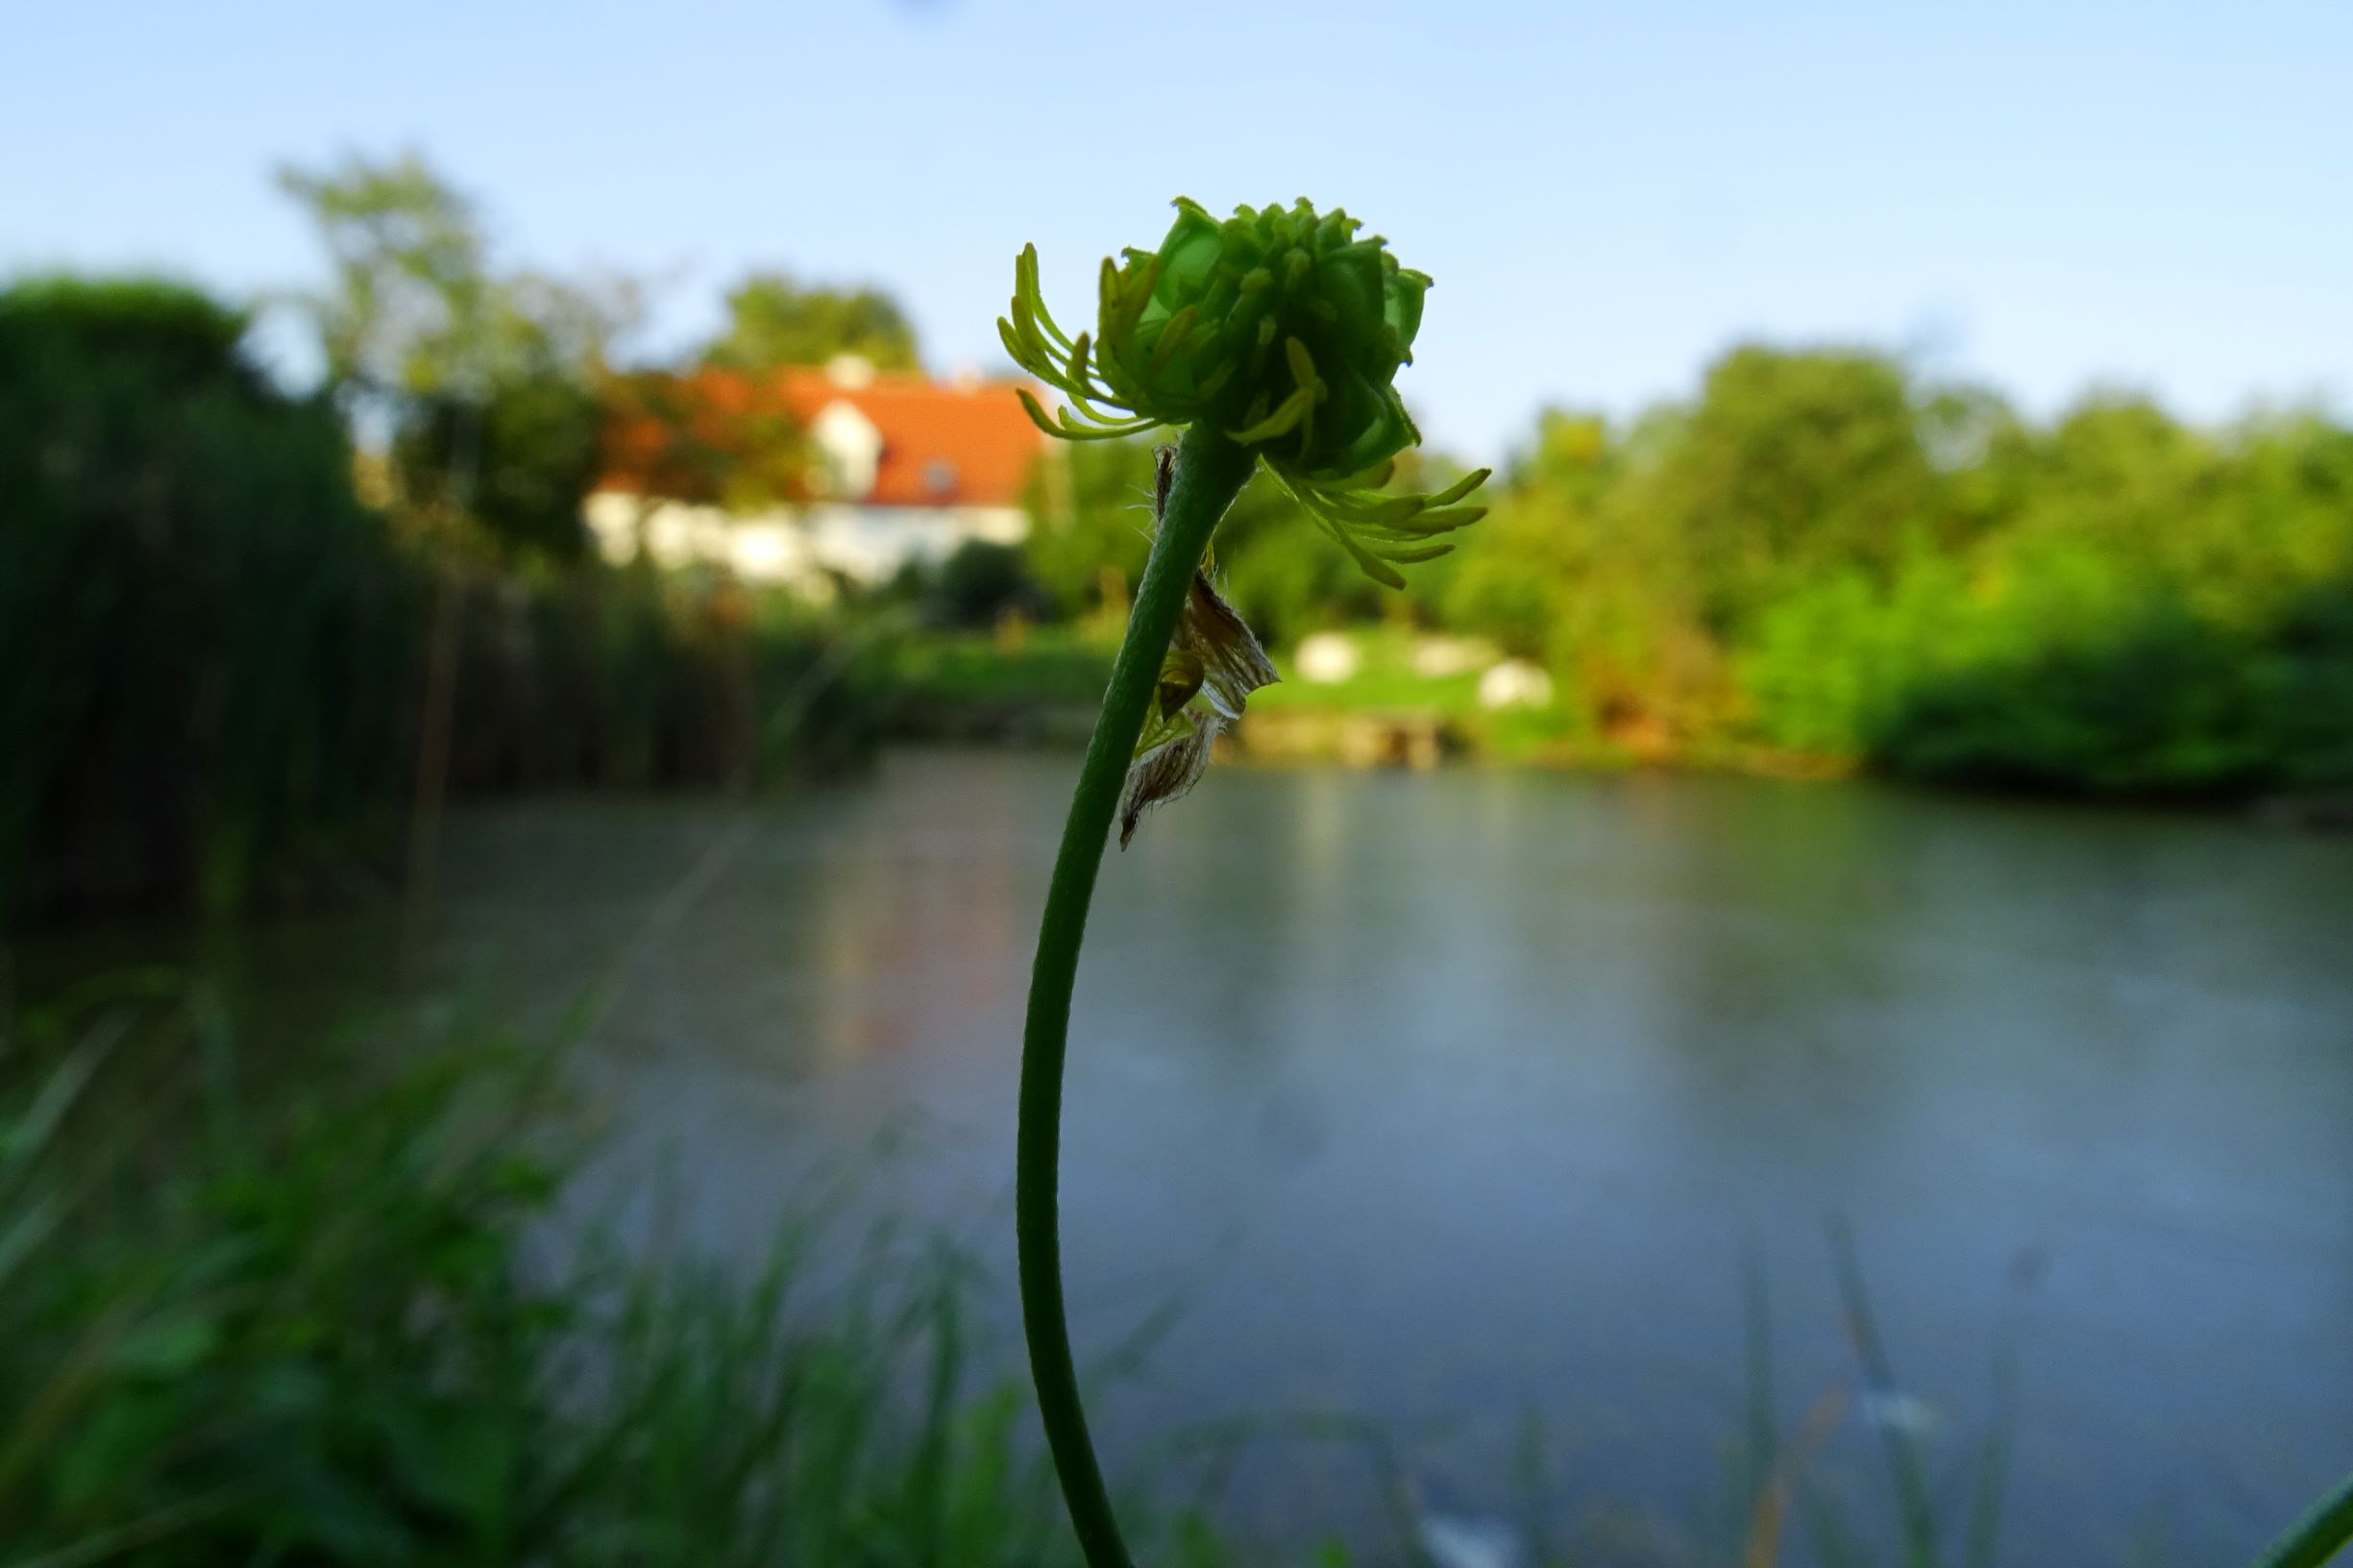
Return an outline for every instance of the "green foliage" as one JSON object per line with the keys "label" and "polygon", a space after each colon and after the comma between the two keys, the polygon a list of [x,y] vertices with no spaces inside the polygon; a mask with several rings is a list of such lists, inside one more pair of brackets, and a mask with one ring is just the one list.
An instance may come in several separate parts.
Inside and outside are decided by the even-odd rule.
{"label": "green foliage", "polygon": [[1502,499],[1470,548],[1448,559],[1454,571],[1440,600],[1447,620],[1459,627],[1474,628],[1518,657],[1545,660],[1563,650],[1555,646],[1564,583],[1593,581],[1598,502],[1621,466],[1600,417],[1549,409],[1539,418],[1535,448],[1510,476]]}
{"label": "green foliage", "polygon": [[1865,763],[1922,779],[2067,790],[2218,795],[2353,783],[2343,605],[2353,593],[2353,433],[2314,414],[2263,420],[2218,434],[2189,430],[2145,401],[2097,397],[2038,431],[1980,390],[1918,385],[1895,361],[1845,352],[1790,352],[1740,348],[1712,368],[1694,405],[1656,409],[1628,429],[1549,413],[1484,525],[1451,564],[1445,620],[1555,668],[1567,712],[1643,749],[1689,753],[1750,743]]}
{"label": "green foliage", "polygon": [[[2191,430],[2143,400],[2096,396],[2040,430],[1979,388],[1920,384],[1896,361],[1865,353],[1741,348],[1713,366],[1690,406],[1660,406],[1623,428],[1587,414],[1548,410],[1494,497],[1493,514],[1455,554],[1427,566],[1417,606],[1379,599],[1319,551],[1301,548],[1279,492],[1249,490],[1216,538],[1227,595],[1277,648],[1326,627],[1415,618],[1550,667],[1559,694],[1535,725],[1557,754],[1857,764],[1924,780],[2035,789],[2221,796],[2353,784],[2353,704],[2347,701],[2346,603],[2353,599],[2353,431],[2314,413],[2275,414],[2222,432]],[[1108,561],[1123,585],[1141,554],[1152,469],[1148,448],[1133,440],[1076,447],[1064,484],[1036,487],[1030,569],[1066,612],[1085,610]],[[1355,702],[1355,688],[1276,693],[1269,706]]]}
{"label": "green foliage", "polygon": [[[1026,498],[1033,527],[1022,548],[1028,572],[1054,610],[1080,616],[1102,605],[1108,592],[1121,611],[1150,551],[1157,442],[1139,437],[1076,444],[1048,453],[1032,477]],[[1409,612],[1308,527],[1298,502],[1268,475],[1259,474],[1245,487],[1217,528],[1213,562],[1226,596],[1270,647],[1331,625],[1382,614]],[[1417,481],[1420,465],[1401,465],[1401,483]]]}
{"label": "green foliage", "polygon": [[[0,1066],[0,1531],[12,1564],[115,1563],[159,1568],[266,1561],[385,1568],[416,1564],[1053,1568],[1075,1561],[1021,1389],[984,1371],[1001,1349],[977,1262],[943,1238],[884,1224],[857,1237],[822,1218],[841,1189],[816,1184],[797,1195],[766,1254],[740,1265],[579,1237],[570,1179],[587,1146],[551,1058],[476,1023],[452,1033],[384,1019],[259,1072],[214,997],[165,973],[109,979],[10,1021]],[[1797,1536],[1820,1562],[1988,1565],[2000,1560],[2024,1314],[2016,1296],[1998,1332],[1982,1424],[1936,1458],[1884,1408],[1854,1417],[1835,1386],[1792,1426],[1775,1393],[1771,1317],[1761,1266],[1747,1275],[1748,1416],[1728,1465],[1720,1542],[1689,1561],[1793,1561]],[[1248,1451],[1336,1444],[1360,1454],[1375,1492],[1358,1524],[1364,1555],[1328,1537],[1308,1561],[1422,1560],[1410,1471],[1388,1433],[1342,1415],[1260,1415],[1169,1434],[1197,1482],[1193,1507],[1153,1513],[1140,1560],[1208,1564],[1253,1560],[1204,1513]],[[1559,1507],[1572,1497],[1532,1413],[1514,1468],[1523,1559],[1540,1568],[1631,1559]],[[1849,1239],[1834,1230],[1832,1257],[1864,1399],[1899,1389]],[[2317,1565],[2353,1527],[2353,1488],[2340,1488],[2266,1562]],[[1876,1496],[1858,1497],[1856,1436],[1878,1437],[1895,1538],[1875,1551]]]}
{"label": "green foliage", "polygon": [[476,208],[413,153],[383,164],[353,157],[331,173],[281,169],[279,187],[308,211],[333,262],[334,287],[309,303],[319,321],[331,386],[423,393],[441,389],[458,377],[489,306],[485,246]]}
{"label": "green foliage", "polygon": [[849,290],[800,285],[781,272],[758,272],[748,277],[725,296],[728,325],[702,352],[701,362],[707,366],[744,371],[765,371],[780,367],[821,365],[840,355],[854,355],[884,370],[919,370],[917,337],[901,307],[887,294],[871,287]]}
{"label": "green foliage", "polygon": [[987,625],[1008,611],[1018,609],[1030,600],[1031,590],[1020,547],[969,538],[939,565],[933,596],[950,625],[965,626]]}
{"label": "green foliage", "polygon": [[1911,393],[1900,367],[1877,355],[1842,352],[1783,353],[1746,346],[1715,362],[1663,461],[1636,477],[1629,509],[1670,538],[1705,625],[1720,632],[1737,632],[1765,601],[1790,583],[1848,570],[1883,581],[1900,560],[1936,536],[1941,502],[1917,427]]}
{"label": "green foliage", "polygon": [[1444,718],[1458,731],[1477,724],[1485,717],[1477,702],[1478,672],[1473,668],[1428,675],[1413,668],[1412,652],[1418,638],[1404,631],[1377,628],[1346,634],[1358,659],[1355,671],[1343,679],[1311,684],[1293,677],[1256,696],[1255,706],[1269,712],[1292,708],[1317,709],[1329,707],[1375,713],[1423,713]]}
{"label": "green foliage", "polygon": [[411,523],[457,524],[511,557],[571,559],[582,549],[579,505],[601,471],[601,413],[593,388],[601,378],[606,342],[632,311],[625,290],[594,291],[531,273],[494,273],[477,208],[412,154],[385,164],[354,158],[331,173],[282,172],[280,185],[306,209],[334,263],[334,286],[309,302],[326,347],[330,386],[346,405],[389,426],[397,504]]}
{"label": "green foliage", "polygon": [[1269,475],[1260,475],[1247,484],[1222,522],[1214,544],[1216,563],[1228,599],[1269,644],[1291,641],[1327,625],[1389,613],[1411,614],[1412,604],[1389,595],[1309,527],[1299,502]]}
{"label": "green foliage", "polygon": [[971,1264],[944,1243],[881,1232],[842,1267],[814,1221],[795,1220],[750,1275],[595,1245],[558,1267],[533,1243],[571,1165],[543,1063],[494,1038],[439,1043],[374,1039],[389,1068],[354,1061],[266,1095],[239,1084],[230,1036],[166,988],[164,1000],[27,1019],[0,1105],[0,1531],[16,1562],[407,1564],[914,1564],[979,1568],[1067,1561],[1055,1531],[1050,1480],[1019,1440],[1024,1409],[1013,1386],[975,1376]]}
{"label": "green foliage", "polygon": [[[243,316],[169,283],[42,281],[0,292],[0,494],[8,498],[0,577],[0,919],[155,903],[233,909],[326,882],[348,884],[387,846],[414,774],[425,647],[434,616],[426,531],[404,539],[353,494],[353,457],[332,404],[278,391],[242,355]],[[461,793],[595,782],[645,785],[753,780],[854,749],[872,724],[862,665],[834,658],[839,629],[722,584],[582,565],[559,572],[458,571],[449,583],[459,667],[450,779]],[[552,554],[569,487],[534,490],[494,458],[483,503],[542,530]]]}
{"label": "green foliage", "polygon": [[1110,674],[1115,644],[1078,627],[1045,625],[1024,628],[1017,637],[947,629],[903,640],[892,649],[887,677],[890,699],[887,722],[893,734],[926,740],[1054,740],[1083,744]]}
{"label": "green foliage", "polygon": [[1743,658],[1763,728],[1785,745],[1863,751],[1893,772],[1925,778],[2030,787],[2206,794],[2340,785],[2353,778],[2353,711],[2345,706],[2347,649],[2343,605],[2353,595],[2353,518],[2341,467],[2346,436],[2311,421],[2247,431],[2226,446],[2183,431],[2145,404],[2091,404],[2023,454],[2033,476],[2004,524],[1963,551],[1915,558],[1884,588],[1851,575],[1792,592],[1765,615]]}
{"label": "green foliage", "polygon": [[589,567],[546,580],[508,577],[477,582],[464,593],[457,623],[459,681],[453,718],[451,786],[461,797],[593,785],[634,789],[753,785],[845,765],[870,744],[878,706],[873,657],[860,655],[859,627],[826,621],[788,598],[752,595],[730,581]]}
{"label": "green foliage", "polygon": [[601,452],[609,473],[619,473],[634,494],[745,511],[764,509],[795,497],[810,461],[803,432],[785,405],[755,384],[743,385],[741,400],[714,395],[706,381],[662,371],[640,371],[607,377],[598,390],[606,423]]}
{"label": "green foliage", "polygon": [[2094,635],[2051,635],[2043,625],[2009,624],[2011,650],[1927,666],[1877,717],[1866,734],[1871,750],[1894,772],[1952,781],[2144,793],[2243,794],[2255,789],[2336,786],[2353,779],[2353,589],[2342,585],[2316,592],[2252,632],[2237,633],[2200,616],[2166,586],[2108,613]]}
{"label": "green foliage", "polygon": [[588,536],[581,517],[584,499],[601,472],[600,437],[603,415],[596,395],[583,384],[552,375],[495,382],[478,401],[441,395],[419,399],[393,440],[392,460],[402,498],[412,506],[464,515],[513,554],[571,562],[582,556]]}
{"label": "green foliage", "polygon": [[22,284],[0,295],[0,489],[9,509],[0,564],[0,717],[8,752],[0,772],[0,884],[14,902],[109,902],[172,882],[233,903],[255,867],[374,798],[398,742],[380,716],[395,707],[409,663],[412,583],[393,571],[383,522],[354,500],[343,427],[329,404],[274,391],[238,352],[243,317],[164,282],[55,282]]}
{"label": "green foliage", "polygon": [[1047,450],[1032,470],[1024,499],[1032,525],[1023,546],[1028,573],[1058,610],[1074,616],[1102,603],[1108,591],[1123,614],[1127,596],[1140,576],[1150,548],[1155,479],[1154,442],[1140,439],[1081,443]]}

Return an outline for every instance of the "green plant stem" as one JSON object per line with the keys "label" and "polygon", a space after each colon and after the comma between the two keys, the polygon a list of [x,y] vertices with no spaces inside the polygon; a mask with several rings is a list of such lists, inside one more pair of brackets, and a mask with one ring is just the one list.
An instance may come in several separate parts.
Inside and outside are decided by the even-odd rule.
{"label": "green plant stem", "polygon": [[1174,478],[1075,789],[1045,902],[1028,1005],[1020,1076],[1017,1161],[1018,1274],[1029,1357],[1043,1425],[1073,1525],[1090,1568],[1131,1568],[1085,1422],[1063,1299],[1059,1244],[1058,1170],[1062,1092],[1069,1010],[1088,911],[1107,840],[1163,662],[1212,533],[1251,473],[1254,455],[1214,430],[1196,425],[1180,441]]}
{"label": "green plant stem", "polygon": [[2353,1475],[2348,1475],[2334,1490],[2268,1548],[2258,1560],[2254,1568],[2318,1568],[2353,1540]]}

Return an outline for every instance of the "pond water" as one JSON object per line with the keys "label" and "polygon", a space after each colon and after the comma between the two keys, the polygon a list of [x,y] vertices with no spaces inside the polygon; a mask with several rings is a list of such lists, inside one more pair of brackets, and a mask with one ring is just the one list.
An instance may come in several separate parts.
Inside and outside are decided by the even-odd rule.
{"label": "pond water", "polygon": [[[1548,1490],[1584,1530],[1696,1554],[1723,1497],[1745,1398],[1743,1256],[1759,1258],[1775,1326],[1774,1400],[1788,1428],[1819,1405],[1838,1418],[1809,1472],[1869,1522],[1887,1510],[1874,1421],[1914,1431],[1944,1482],[1993,1419],[1998,1354],[2017,1349],[2005,1562],[2241,1559],[2353,1461],[2353,845],[2228,820],[1950,798],[1869,786],[1446,770],[1424,775],[1222,769],[1106,866],[1074,1012],[1065,1157],[1066,1246],[1076,1332],[1101,1350],[1173,1303],[1180,1314],[1144,1372],[1101,1395],[1096,1423],[1118,1469],[1175,1429],[1230,1416],[1361,1415],[1386,1432],[1422,1496],[1472,1509],[1505,1503],[1522,1433],[1540,1425]],[[892,754],[871,779],[757,805],[573,802],[474,811],[452,820],[444,875],[444,972],[552,1012],[602,981],[587,1062],[615,1129],[608,1172],[674,1157],[698,1240],[754,1250],[814,1161],[851,1157],[886,1126],[909,1130],[887,1173],[892,1202],[961,1229],[1007,1281],[1017,1042],[1034,928],[1075,756],[927,751]],[[1360,1458],[1289,1439],[1253,1447],[1225,1500],[1241,1523],[1318,1533],[1364,1512]],[[1862,1388],[1825,1234],[1849,1226],[1898,1388]],[[347,935],[311,925],[299,963],[323,975]]]}

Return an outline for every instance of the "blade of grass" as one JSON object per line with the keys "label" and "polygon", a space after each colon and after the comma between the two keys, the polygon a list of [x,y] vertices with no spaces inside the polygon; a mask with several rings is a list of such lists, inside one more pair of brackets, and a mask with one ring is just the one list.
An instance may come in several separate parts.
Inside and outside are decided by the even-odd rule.
{"label": "blade of grass", "polygon": [[1773,1568],[1777,1561],[1783,1526],[1793,1493],[1802,1485],[1807,1465],[1835,1430],[1848,1406],[1848,1393],[1842,1386],[1825,1390],[1810,1410],[1796,1444],[1784,1453],[1771,1475],[1757,1492],[1743,1557],[1743,1568]]}
{"label": "blade of grass", "polygon": [[[1869,1304],[1851,1233],[1844,1219],[1834,1217],[1828,1224],[1829,1242],[1851,1337],[1863,1369],[1869,1392],[1883,1399],[1896,1390],[1895,1378]],[[1883,1447],[1895,1483],[1904,1539],[1905,1559],[1910,1568],[1933,1568],[1937,1560],[1935,1520],[1923,1464],[1911,1437],[1895,1421],[1877,1420]]]}
{"label": "blade of grass", "polygon": [[2256,1561],[2253,1568],[2320,1568],[2353,1541],[2353,1474],[2349,1474],[2334,1490],[2324,1496],[2308,1513],[2274,1541]]}

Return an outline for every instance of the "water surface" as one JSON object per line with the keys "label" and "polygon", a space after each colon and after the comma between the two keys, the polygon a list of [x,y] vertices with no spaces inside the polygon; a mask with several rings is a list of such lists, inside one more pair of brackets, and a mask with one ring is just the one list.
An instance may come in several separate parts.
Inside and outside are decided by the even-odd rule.
{"label": "water surface", "polygon": [[[1716,1511],[1743,1402],[1741,1256],[1753,1246],[1770,1284],[1782,1420],[1857,1383],[1823,1232],[1832,1215],[1851,1224],[1898,1377],[1937,1465],[1957,1466],[1987,1415],[1996,1345],[2016,1328],[2018,1440],[2004,1561],[2120,1562],[2149,1540],[2182,1562],[2243,1557],[2353,1460],[2353,845],[2211,818],[1954,799],[1867,786],[1456,771],[1425,775],[1222,770],[1106,867],[1074,1013],[1064,1186],[1073,1322],[1100,1349],[1174,1299],[1184,1313],[1144,1377],[1107,1395],[1097,1420],[1117,1462],[1177,1427],[1236,1414],[1349,1411],[1389,1431],[1426,1494],[1471,1507],[1502,1502],[1517,1434],[1536,1417],[1564,1508],[1681,1521],[1627,1528],[1685,1551]],[[1016,1045],[1034,928],[1075,757],[915,751],[890,757],[874,779],[761,805],[578,803],[472,811],[451,823],[441,968],[552,1013],[595,980],[620,981],[590,1033],[590,1072],[615,1117],[614,1171],[675,1154],[699,1240],[752,1251],[814,1158],[849,1155],[890,1124],[917,1129],[891,1174],[892,1201],[966,1229],[1007,1278]],[[1278,1445],[1255,1452],[1227,1507],[1311,1533],[1364,1508],[1352,1460]],[[1852,1405],[1816,1465],[1830,1491],[1884,1499],[1861,1409]]]}

